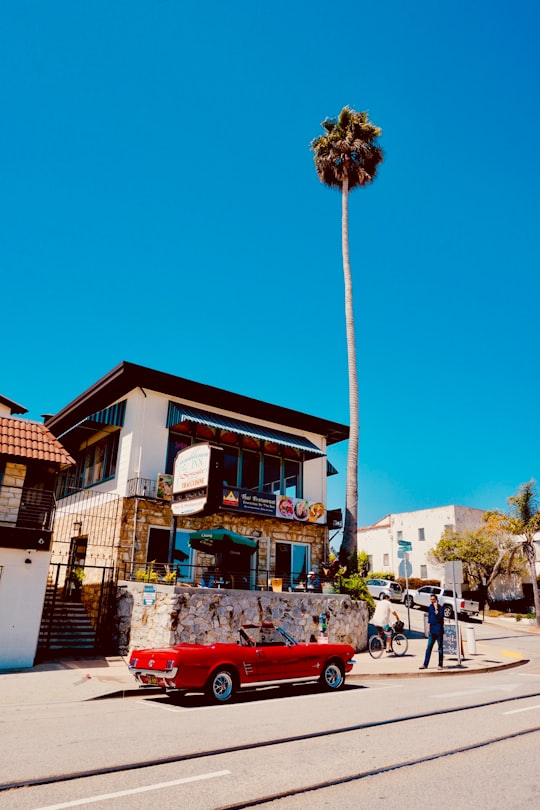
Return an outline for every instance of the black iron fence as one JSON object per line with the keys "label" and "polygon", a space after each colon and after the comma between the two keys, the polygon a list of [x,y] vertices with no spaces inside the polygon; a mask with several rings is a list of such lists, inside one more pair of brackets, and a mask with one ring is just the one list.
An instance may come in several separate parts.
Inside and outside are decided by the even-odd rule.
{"label": "black iron fence", "polygon": [[119,567],[119,579],[146,583],[179,585],[208,588],[224,588],[248,590],[265,590],[299,592],[320,592],[324,590],[339,592],[339,583],[338,579],[327,582],[316,576],[310,579],[305,571],[295,572],[279,572],[274,569],[259,569],[252,571],[242,571],[231,569],[223,570],[216,566],[189,565],[184,563],[170,564],[154,561],[144,566],[138,565],[134,567],[127,563]]}

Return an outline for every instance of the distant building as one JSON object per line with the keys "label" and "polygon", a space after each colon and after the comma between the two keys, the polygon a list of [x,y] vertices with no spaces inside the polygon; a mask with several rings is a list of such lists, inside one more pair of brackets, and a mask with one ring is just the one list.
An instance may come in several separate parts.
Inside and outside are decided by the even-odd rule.
{"label": "distant building", "polygon": [[54,496],[57,478],[62,469],[73,464],[73,460],[61,444],[43,424],[15,417],[10,414],[27,412],[25,408],[0,395],[0,669],[32,667],[35,659],[50,560],[50,550],[55,503]]}
{"label": "distant building", "polygon": [[453,505],[401,513],[389,514],[371,526],[358,528],[358,552],[366,552],[370,560],[370,570],[380,572],[391,572],[400,577],[405,577],[405,559],[403,553],[399,551],[399,541],[404,540],[412,543],[412,549],[408,554],[407,576],[425,579],[441,579],[443,571],[442,566],[436,566],[428,560],[428,553],[439,541],[445,530],[461,532],[465,530],[478,530],[483,524],[484,510]]}

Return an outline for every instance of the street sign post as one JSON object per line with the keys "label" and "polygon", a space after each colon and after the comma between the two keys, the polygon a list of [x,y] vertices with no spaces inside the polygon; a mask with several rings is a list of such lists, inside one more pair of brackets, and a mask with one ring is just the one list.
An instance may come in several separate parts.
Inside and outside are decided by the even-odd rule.
{"label": "street sign post", "polygon": [[[398,540],[398,557],[403,558],[404,562],[406,589],[405,593],[408,594],[408,555],[411,550],[412,552],[412,542],[401,539],[402,540]],[[411,628],[410,615],[410,608],[407,603],[408,621],[408,626],[409,632]]]}

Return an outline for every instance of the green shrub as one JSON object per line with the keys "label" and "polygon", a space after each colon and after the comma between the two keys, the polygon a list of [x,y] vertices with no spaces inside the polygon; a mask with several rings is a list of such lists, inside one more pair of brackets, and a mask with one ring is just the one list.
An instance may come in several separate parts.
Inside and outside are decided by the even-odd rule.
{"label": "green shrub", "polygon": [[373,598],[369,592],[364,579],[360,575],[355,573],[348,577],[341,578],[341,592],[346,593],[355,601],[364,600],[368,607],[369,619],[372,616],[375,610],[375,604]]}

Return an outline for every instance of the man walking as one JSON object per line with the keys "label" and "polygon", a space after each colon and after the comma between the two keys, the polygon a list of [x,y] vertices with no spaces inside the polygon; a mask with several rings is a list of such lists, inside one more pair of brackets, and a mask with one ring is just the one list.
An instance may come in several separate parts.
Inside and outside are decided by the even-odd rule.
{"label": "man walking", "polygon": [[438,670],[443,670],[443,649],[444,627],[444,619],[443,612],[436,595],[430,596],[430,605],[428,611],[428,617],[429,633],[428,642],[423,665],[419,669],[427,669],[429,665],[432,650],[436,640],[438,644]]}

